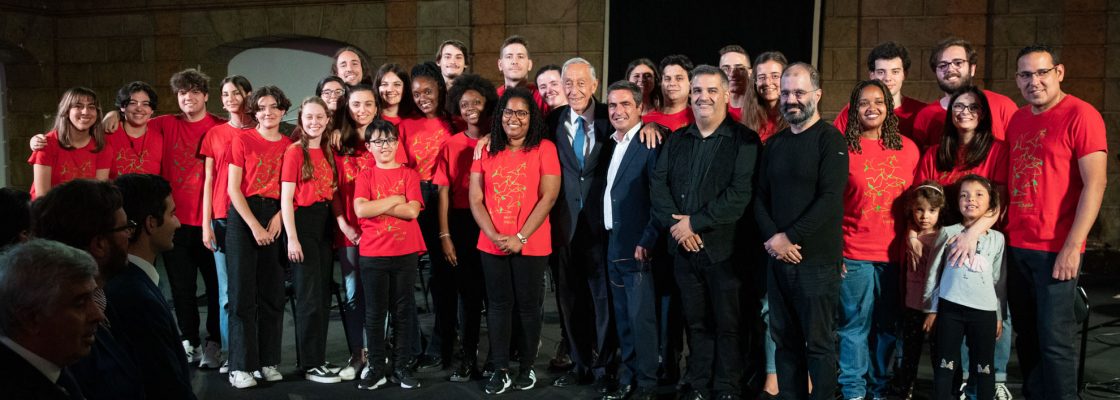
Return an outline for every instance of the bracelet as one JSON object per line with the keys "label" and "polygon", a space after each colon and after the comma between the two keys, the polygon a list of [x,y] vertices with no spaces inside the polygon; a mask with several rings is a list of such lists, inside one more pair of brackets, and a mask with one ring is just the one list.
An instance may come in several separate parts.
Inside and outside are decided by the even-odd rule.
{"label": "bracelet", "polygon": [[443,238],[452,236],[449,234],[451,233],[442,232],[441,231],[438,238],[442,239]]}

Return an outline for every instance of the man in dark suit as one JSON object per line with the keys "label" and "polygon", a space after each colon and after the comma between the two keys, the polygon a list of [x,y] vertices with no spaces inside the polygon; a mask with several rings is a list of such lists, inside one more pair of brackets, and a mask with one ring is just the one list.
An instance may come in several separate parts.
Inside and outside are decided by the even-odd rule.
{"label": "man in dark suit", "polygon": [[106,318],[93,299],[96,288],[97,264],[90,255],[58,242],[42,239],[35,239],[11,248],[0,260],[0,392],[0,397],[16,399],[84,399],[83,394],[67,367],[88,354],[93,344],[98,325]]}
{"label": "man in dark suit", "polygon": [[740,280],[731,256],[735,250],[737,225],[751,199],[754,173],[760,142],[756,133],[727,117],[729,86],[728,77],[714,66],[702,65],[692,70],[690,100],[696,122],[676,132],[665,145],[654,172],[651,193],[654,215],[660,225],[668,228],[673,239],[674,271],[680,289],[690,348],[686,372],[680,383],[691,389],[684,399],[705,399],[712,390],[722,399],[737,399],[741,397],[742,356],[740,352],[739,321]]}
{"label": "man in dark suit", "polygon": [[602,216],[602,201],[607,169],[615,141],[609,139],[611,128],[606,107],[592,97],[598,85],[594,69],[587,60],[576,57],[565,62],[561,74],[568,104],[551,112],[546,120],[554,136],[562,171],[562,188],[551,215],[553,240],[553,262],[557,266],[558,302],[569,342],[573,369],[553,382],[554,386],[562,387],[586,382],[589,375],[593,375],[598,389],[604,393],[612,389],[610,377],[617,363],[617,343],[611,318],[609,292],[605,266],[605,233]]}
{"label": "man in dark suit", "polygon": [[[97,263],[99,287],[94,291],[93,299],[102,313],[106,312],[107,302],[104,290],[105,283],[126,271],[128,240],[137,225],[128,220],[122,206],[121,195],[117,188],[108,182],[78,179],[56,186],[32,203],[32,236],[54,240],[89,253]],[[145,399],[140,374],[130,354],[124,351],[124,339],[119,338],[106,319],[96,329],[96,339],[90,354],[69,367],[82,392],[88,399]]]}
{"label": "man in dark suit", "polygon": [[607,89],[607,103],[611,123],[615,131],[609,138],[616,143],[608,164],[607,183],[603,199],[603,222],[608,235],[607,266],[623,367],[619,372],[618,389],[603,396],[603,400],[652,399],[657,385],[658,351],[657,316],[651,258],[660,233],[655,221],[651,219],[650,179],[657,160],[658,149],[650,149],[638,142],[636,137],[641,127],[641,89],[629,81],[618,81]]}
{"label": "man in dark suit", "polygon": [[169,183],[159,175],[127,174],[116,178],[115,183],[122,194],[125,213],[139,225],[129,239],[128,268],[121,274],[108,281],[105,289],[109,304],[107,315],[118,337],[129,344],[130,353],[138,366],[148,398],[194,399],[185,352],[179,341],[179,333],[167,303],[158,286],[159,275],[154,266],[157,254],[173,249],[173,237],[180,224],[175,214],[175,206]]}

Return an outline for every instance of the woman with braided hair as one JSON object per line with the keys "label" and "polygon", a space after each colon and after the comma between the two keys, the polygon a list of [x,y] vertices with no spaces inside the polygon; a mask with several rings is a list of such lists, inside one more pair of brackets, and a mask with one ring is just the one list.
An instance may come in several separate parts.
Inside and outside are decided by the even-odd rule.
{"label": "woman with braided hair", "polygon": [[844,249],[840,298],[840,374],[838,380],[845,398],[880,398],[885,396],[896,343],[896,323],[899,271],[899,252],[891,252],[897,236],[895,222],[903,195],[912,184],[919,156],[918,145],[899,133],[898,118],[893,112],[893,99],[886,85],[877,80],[868,80],[855,85],[850,98],[847,128],[844,135],[848,145],[849,159],[848,183],[844,193],[844,213],[842,223]]}

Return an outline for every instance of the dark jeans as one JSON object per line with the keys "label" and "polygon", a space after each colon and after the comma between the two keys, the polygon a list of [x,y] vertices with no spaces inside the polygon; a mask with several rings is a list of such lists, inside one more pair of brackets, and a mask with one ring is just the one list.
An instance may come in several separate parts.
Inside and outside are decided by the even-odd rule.
{"label": "dark jeans", "polygon": [[365,304],[364,287],[362,283],[359,264],[359,248],[355,246],[347,246],[337,250],[341,273],[343,278],[344,294],[344,303],[345,334],[351,357],[357,358],[361,356],[362,349],[366,348],[364,332],[365,312]]}
{"label": "dark jeans", "polygon": [[[775,361],[781,399],[833,399],[837,384],[837,341],[836,310],[839,298],[840,274],[839,263],[816,265],[789,264],[769,258],[768,295],[770,311],[770,332],[776,346]],[[813,391],[811,396],[808,392],[808,376],[813,380]]]}
{"label": "dark jeans", "polygon": [[329,224],[334,222],[328,202],[321,202],[307,207],[300,207],[295,210],[296,233],[303,252],[303,263],[290,263],[292,270],[292,279],[296,298],[295,322],[296,338],[298,342],[299,360],[303,368],[312,368],[325,364],[326,340],[329,318],[330,292],[329,288],[333,274],[333,257],[330,248],[332,238]]}
{"label": "dark jeans", "polygon": [[[451,300],[458,300],[458,308],[452,303],[451,311],[457,309],[461,312],[461,351],[468,360],[476,360],[480,336],[481,314],[485,293],[485,284],[480,253],[477,247],[479,229],[469,209],[453,209],[449,210],[448,219],[452,242],[455,249],[458,265],[450,268],[454,286]],[[445,337],[454,337],[454,315],[447,322],[452,332],[444,333]],[[447,264],[442,258],[436,264]]]}
{"label": "dark jeans", "polygon": [[1074,344],[1078,329],[1074,311],[1078,279],[1059,281],[1051,277],[1057,253],[1008,247],[1008,293],[1010,308],[1018,336],[1016,345],[1019,362],[1025,381],[1023,388],[1024,395],[1029,398],[1061,400],[1077,398],[1077,350]]}
{"label": "dark jeans", "polygon": [[714,263],[708,258],[707,252],[691,253],[680,251],[675,257],[674,272],[681,292],[682,306],[688,334],[689,355],[686,361],[687,367],[681,383],[690,384],[694,390],[706,391],[710,388],[719,394],[728,393],[739,395],[743,370],[743,355],[740,351],[739,307],[741,284],[739,277],[735,272],[730,259]]}
{"label": "dark jeans", "polygon": [[497,256],[484,252],[480,254],[485,277],[488,302],[487,322],[492,364],[497,368],[502,369],[509,368],[511,332],[516,318],[522,330],[521,340],[517,345],[519,349],[518,360],[521,368],[531,368],[536,358],[542,320],[541,310],[543,295],[543,275],[548,262],[548,256],[526,256],[518,254],[513,255]]}
{"label": "dark jeans", "polygon": [[[967,368],[970,372],[969,387],[975,387],[978,399],[993,399],[995,390],[994,367],[993,363],[996,338],[997,312],[978,310],[951,302],[942,298],[939,302],[934,336],[937,352],[933,357],[935,366],[934,373],[934,390],[933,399],[938,400],[960,398],[955,383],[959,368]],[[961,341],[966,339],[969,350],[969,365],[961,366]]]}
{"label": "dark jeans", "polygon": [[922,328],[926,315],[925,311],[912,309],[902,306],[900,314],[900,338],[902,345],[901,359],[895,372],[894,379],[894,385],[899,388],[906,389],[913,387],[916,381],[922,350],[926,335]]}
{"label": "dark jeans", "polygon": [[642,389],[653,389],[657,386],[658,344],[657,318],[653,276],[650,263],[639,262],[631,258],[623,260],[608,260],[608,267],[615,317],[615,324],[621,349],[621,363],[625,366],[619,370],[619,384],[635,384]]}
{"label": "dark jeans", "polygon": [[207,316],[206,327],[208,335],[207,340],[221,343],[220,314],[218,281],[213,253],[202,244],[202,230],[200,226],[182,225],[175,233],[173,238],[174,248],[162,254],[172,294],[173,305],[182,339],[187,340],[194,346],[200,345],[200,317],[197,298],[197,276],[201,273],[206,292]]}
{"label": "dark jeans", "polygon": [[450,265],[444,260],[441,244],[438,214],[438,186],[426,181],[420,184],[423,201],[425,206],[417,218],[427,250],[426,256],[419,261],[424,264],[426,258],[429,273],[428,288],[432,298],[431,311],[434,315],[434,322],[427,346],[423,353],[431,357],[440,357],[447,361],[451,354],[456,336],[457,316],[457,294],[455,276]]}
{"label": "dark jeans", "polygon": [[417,266],[418,253],[391,257],[361,257],[359,261],[366,301],[365,332],[369,351],[368,360],[370,365],[380,367],[385,359],[385,329],[386,313],[391,311],[396,341],[394,351],[394,367],[402,367],[411,357],[411,335],[401,333],[413,331],[413,320],[407,317],[410,312],[415,312],[415,299],[413,292],[417,277]]}
{"label": "dark jeans", "polygon": [[680,362],[684,344],[684,327],[680,291],[674,276],[673,265],[673,257],[669,255],[664,237],[655,248],[652,272],[656,299],[658,320],[659,354],[660,362],[658,377],[662,382],[675,385],[680,377]]}
{"label": "dark jeans", "polygon": [[[279,262],[279,240],[267,246],[258,246],[252,232],[240,215],[231,204],[227,224],[227,261],[229,277],[230,337],[230,352],[229,359],[231,371],[255,371],[264,366],[275,366],[281,362],[281,343],[283,326],[284,290],[285,274]],[[279,210],[278,200],[254,196],[246,199],[252,213],[258,221],[265,225]]]}
{"label": "dark jeans", "polygon": [[617,367],[616,353],[618,345],[611,314],[610,292],[606,268],[602,255],[602,247],[606,245],[606,238],[591,234],[585,221],[580,217],[574,237],[570,244],[554,246],[553,262],[558,264],[557,288],[560,310],[569,343],[569,349],[573,367],[578,372],[585,373],[590,372],[597,377],[612,374]]}

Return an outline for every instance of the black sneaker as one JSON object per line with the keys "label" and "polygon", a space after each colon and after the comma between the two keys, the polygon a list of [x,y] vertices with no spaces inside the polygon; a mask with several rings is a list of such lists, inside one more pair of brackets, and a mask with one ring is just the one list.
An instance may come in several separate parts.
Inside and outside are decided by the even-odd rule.
{"label": "black sneaker", "polygon": [[404,368],[398,368],[394,371],[391,381],[399,384],[401,388],[407,389],[420,388],[420,382],[412,376],[411,370]]}
{"label": "black sneaker", "polygon": [[315,382],[322,383],[338,383],[342,381],[341,377],[337,373],[332,371],[329,365],[325,364],[322,366],[312,368],[305,371],[305,379]]}
{"label": "black sneaker", "polygon": [[461,360],[454,369],[449,378],[449,381],[462,383],[471,381],[474,377],[478,375],[478,371],[477,366],[474,360]]}
{"label": "black sneaker", "polygon": [[424,372],[433,372],[438,371],[443,369],[443,361],[442,357],[437,357],[425,356],[418,364],[417,370]]}
{"label": "black sneaker", "polygon": [[513,384],[514,388],[521,390],[529,390],[535,387],[537,380],[534,369],[531,367],[526,368],[522,368],[519,373]]}
{"label": "black sneaker", "polygon": [[357,388],[361,390],[373,390],[381,387],[387,384],[387,380],[385,375],[379,368],[368,366],[362,371],[360,380],[357,384]]}
{"label": "black sneaker", "polygon": [[486,394],[494,395],[504,393],[512,386],[512,381],[509,375],[508,369],[496,369],[487,384],[485,386],[484,390]]}
{"label": "black sneaker", "polygon": [[484,366],[482,372],[482,376],[485,378],[491,378],[496,370],[495,366],[491,362],[487,362]]}

